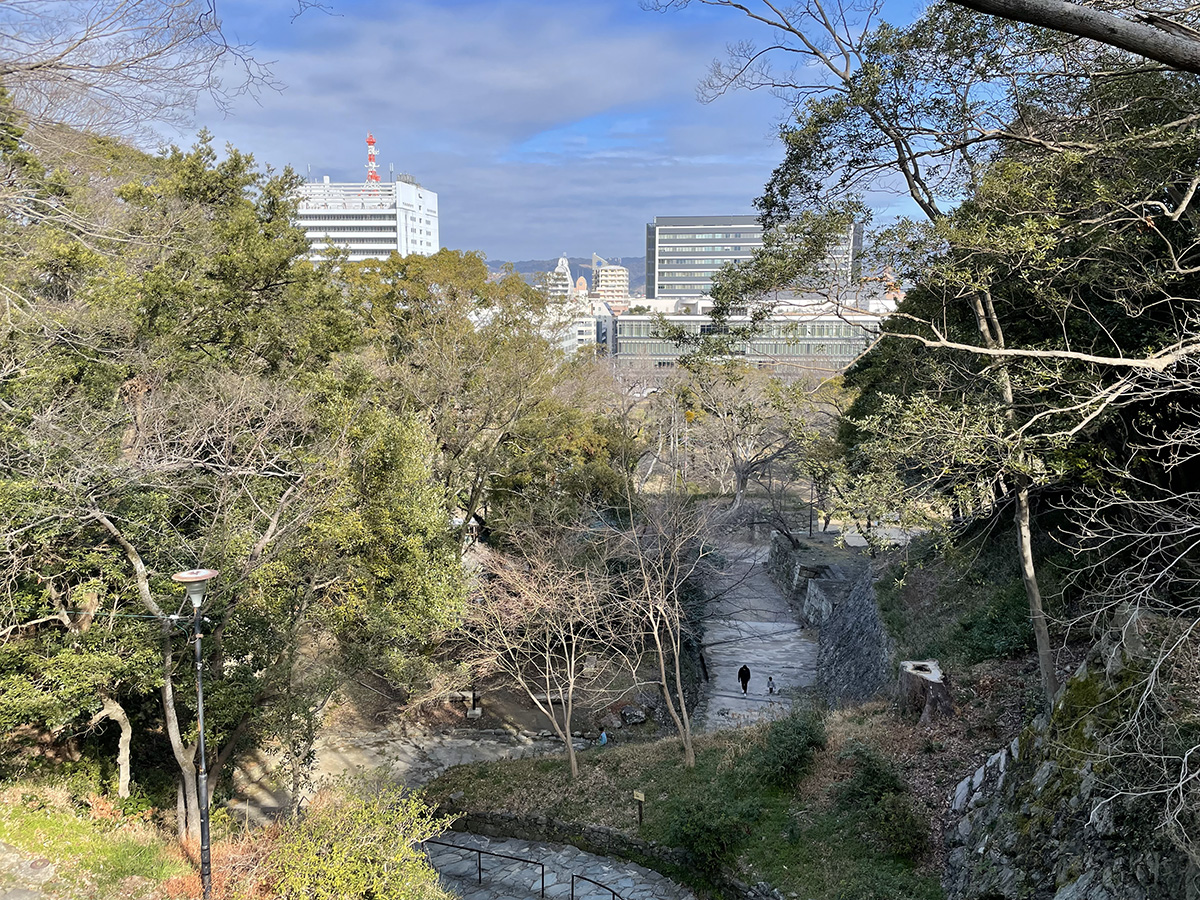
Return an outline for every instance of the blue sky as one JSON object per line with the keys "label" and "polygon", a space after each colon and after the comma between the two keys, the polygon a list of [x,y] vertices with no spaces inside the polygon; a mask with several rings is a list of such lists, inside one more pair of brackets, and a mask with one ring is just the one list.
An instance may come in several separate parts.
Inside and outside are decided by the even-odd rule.
{"label": "blue sky", "polygon": [[366,132],[375,134],[381,171],[409,172],[439,196],[442,245],[485,252],[491,259],[543,259],[558,255],[642,256],[646,223],[657,215],[746,214],[781,156],[776,130],[784,111],[776,97],[739,91],[705,105],[696,100],[696,85],[730,41],[768,39],[768,31],[728,11],[699,6],[664,14],[642,10],[636,0],[489,0],[326,1],[333,15],[311,9],[293,20],[295,0],[239,1],[219,6],[228,36],[255,45],[255,56],[268,62],[284,89],[237,99],[228,117],[202,103],[195,121],[264,164],[347,182],[364,178]]}

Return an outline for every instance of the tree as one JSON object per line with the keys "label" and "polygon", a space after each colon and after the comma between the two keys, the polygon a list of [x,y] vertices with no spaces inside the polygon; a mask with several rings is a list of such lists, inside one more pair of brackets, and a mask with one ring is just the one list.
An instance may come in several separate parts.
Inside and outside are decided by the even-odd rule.
{"label": "tree", "polygon": [[691,650],[698,649],[699,637],[697,626],[702,616],[703,595],[697,581],[714,548],[705,542],[708,526],[704,508],[690,502],[682,491],[671,488],[657,496],[639,498],[635,508],[631,499],[630,527],[611,534],[606,552],[618,577],[617,591],[639,631],[641,644],[651,652],[656,665],[658,687],[681,742],[685,767],[694,768],[696,760],[685,686],[685,673]]}
{"label": "tree", "polygon": [[[98,133],[128,133],[156,121],[184,122],[193,110],[198,94],[205,93],[225,109],[235,96],[273,85],[269,69],[254,58],[248,45],[230,43],[222,29],[215,4],[198,0],[20,0],[0,8],[0,80],[35,125],[62,123]],[[219,69],[236,73],[233,82],[225,85],[215,72]]]}
{"label": "tree", "polygon": [[603,696],[619,671],[622,657],[628,657],[625,612],[609,591],[603,575],[569,560],[574,553],[527,538],[525,555],[510,559],[497,558],[486,570],[464,626],[471,636],[471,668],[481,675],[502,674],[517,684],[546,718],[564,746],[572,778],[578,778],[579,770],[573,740],[573,716],[577,702]]}
{"label": "tree", "polygon": [[348,266],[344,279],[365,322],[368,340],[379,349],[377,377],[394,387],[388,401],[397,411],[425,418],[438,448],[436,471],[460,518],[460,537],[465,538],[472,521],[480,516],[492,478],[502,476],[506,452],[520,424],[548,394],[559,359],[538,326],[546,298],[513,273],[492,281],[480,254],[444,250],[432,256],[412,256]]}
{"label": "tree", "polygon": [[765,472],[771,465],[792,452],[795,446],[795,432],[790,426],[788,410],[797,405],[796,392],[784,384],[738,362],[714,363],[697,359],[687,368],[688,376],[681,386],[696,408],[686,411],[697,444],[708,444],[722,454],[732,476],[732,511],[742,507],[750,483]]}
{"label": "tree", "polygon": [[[291,175],[264,176],[236,150],[219,159],[204,136],[195,148],[143,164],[149,174],[120,188],[119,230],[140,240],[110,242],[107,235],[80,231],[59,214],[25,220],[22,240],[0,255],[7,286],[0,399],[8,420],[0,450],[0,514],[5,524],[3,626],[14,641],[1,688],[53,725],[110,710],[100,698],[137,700],[158,689],[162,719],[135,722],[144,740],[162,733],[179,768],[180,832],[198,828],[195,723],[188,687],[190,650],[175,635],[181,597],[169,574],[204,563],[223,572],[203,607],[213,780],[239,749],[277,734],[303,732],[328,689],[296,648],[328,641],[347,610],[370,610],[359,622],[388,619],[391,643],[410,650],[432,631],[428,619],[455,615],[458,584],[457,547],[446,553],[449,522],[442,495],[429,483],[427,439],[419,423],[378,412],[374,385],[356,354],[354,320],[328,273],[305,261],[306,243],[289,222]],[[58,208],[92,209],[104,188],[63,180]],[[58,686],[72,666],[77,681],[95,687],[90,702]],[[87,627],[102,606],[114,620],[142,623],[104,630]],[[133,677],[115,661],[154,659],[156,671]],[[43,172],[26,165],[21,176],[37,189]]]}

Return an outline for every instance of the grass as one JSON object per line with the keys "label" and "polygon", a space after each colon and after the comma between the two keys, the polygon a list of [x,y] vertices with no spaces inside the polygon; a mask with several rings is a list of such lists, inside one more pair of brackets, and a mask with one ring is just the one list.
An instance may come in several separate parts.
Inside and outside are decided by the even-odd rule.
{"label": "grass", "polygon": [[[731,845],[726,859],[745,881],[766,881],[785,893],[815,900],[936,900],[943,896],[937,877],[925,867],[888,851],[863,828],[861,815],[836,808],[830,788],[852,768],[837,752],[842,739],[815,753],[809,772],[796,789],[773,786],[747,767],[767,741],[767,725],[701,736],[696,739],[697,763],[694,770],[684,769],[678,741],[672,739],[609,746],[580,753],[580,778],[572,783],[564,758],[517,760],[456,767],[426,788],[427,799],[438,803],[461,791],[458,807],[471,811],[506,811],[606,826],[646,840],[679,845],[670,839],[686,833],[696,840],[729,838]],[[682,879],[703,890],[706,880],[699,862]],[[645,793],[644,824],[639,828],[633,790]],[[716,826],[705,833],[705,822]]]}
{"label": "grass", "polygon": [[87,805],[77,806],[66,791],[41,785],[15,782],[0,792],[0,839],[31,856],[48,858],[57,865],[58,873],[42,888],[48,897],[116,897],[159,896],[155,886],[168,879],[192,871],[170,844],[142,820],[123,818],[109,803],[96,796]]}

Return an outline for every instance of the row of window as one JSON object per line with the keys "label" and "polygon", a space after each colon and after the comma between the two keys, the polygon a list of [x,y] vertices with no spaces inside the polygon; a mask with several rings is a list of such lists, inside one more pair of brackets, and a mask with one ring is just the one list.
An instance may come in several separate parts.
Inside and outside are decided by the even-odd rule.
{"label": "row of window", "polygon": [[673,240],[696,239],[712,240],[719,239],[744,239],[761,240],[762,234],[761,229],[751,231],[702,233],[690,233],[672,229],[666,234],[660,234],[660,239],[669,236]]}
{"label": "row of window", "polygon": [[732,260],[727,257],[690,258],[685,257],[683,258],[666,258],[658,260],[660,265],[720,266]]}
{"label": "row of window", "polygon": [[700,252],[749,253],[760,248],[761,245],[672,245],[659,247],[659,253],[669,252],[674,253]]}
{"label": "row of window", "polygon": [[376,233],[388,233],[395,234],[397,229],[393,226],[380,226],[356,225],[336,226],[310,227],[306,230],[313,233],[333,235],[354,234],[367,232]]}
{"label": "row of window", "polygon": [[[397,242],[396,237],[386,238],[356,238],[344,238],[335,242],[340,246],[376,245],[387,246],[396,246]],[[327,245],[320,242],[313,242],[312,247],[320,249]]]}
{"label": "row of window", "polygon": [[657,288],[659,292],[670,290],[673,291],[684,291],[700,293],[708,290],[712,287],[710,279],[703,282],[693,283],[674,282],[666,283],[658,283]]}
{"label": "row of window", "polygon": [[[800,357],[823,356],[851,359],[857,356],[865,348],[859,342],[811,342],[793,343],[759,342],[755,341],[747,346],[732,348],[728,352],[743,355],[794,358]],[[640,340],[627,342],[618,341],[617,355],[629,357],[666,356],[671,357],[679,355],[680,349],[675,343],[665,340]]]}

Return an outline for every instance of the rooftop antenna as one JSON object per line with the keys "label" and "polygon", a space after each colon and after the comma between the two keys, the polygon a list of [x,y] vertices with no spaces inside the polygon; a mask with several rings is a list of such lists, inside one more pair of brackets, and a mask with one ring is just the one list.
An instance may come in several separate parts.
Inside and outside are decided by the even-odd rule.
{"label": "rooftop antenna", "polygon": [[367,174],[366,178],[367,182],[379,183],[380,179],[377,169],[376,154],[376,141],[372,134],[368,133],[366,141],[367,147]]}

